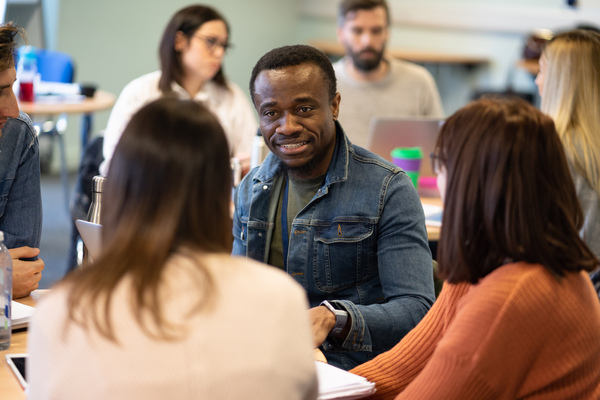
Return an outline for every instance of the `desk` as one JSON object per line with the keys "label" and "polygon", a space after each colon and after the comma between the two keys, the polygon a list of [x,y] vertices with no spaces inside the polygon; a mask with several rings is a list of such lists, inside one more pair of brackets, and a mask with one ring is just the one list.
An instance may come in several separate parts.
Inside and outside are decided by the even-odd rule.
{"label": "desk", "polygon": [[525,70],[535,77],[538,74],[539,70],[539,61],[536,59],[522,59],[517,62],[517,66]]}
{"label": "desk", "polygon": [[[8,366],[5,357],[6,354],[27,353],[27,329],[22,329],[12,333],[11,344],[8,350],[0,351],[0,399],[7,400],[26,399],[24,391],[19,384],[16,378]],[[29,296],[25,298],[16,300],[21,303],[31,306],[35,306],[36,300],[35,291],[33,296]]]}
{"label": "desk", "polygon": [[[92,112],[106,110],[114,105],[116,97],[112,94],[101,90],[97,90],[93,98],[87,98],[80,102],[60,102],[54,103],[32,102],[19,102],[19,109],[32,117],[38,115],[49,115],[56,116],[64,113],[69,114],[83,114],[87,117],[91,117]],[[82,131],[82,148],[87,144],[87,140],[89,136],[89,131],[91,128],[91,123],[88,124],[86,133]]]}
{"label": "desk", "polygon": [[[440,236],[440,232],[441,228],[440,227],[430,226],[426,226],[428,238],[429,241],[438,241]],[[421,196],[420,199],[423,204],[428,204],[437,206],[442,207],[443,203],[440,197],[429,197]]]}

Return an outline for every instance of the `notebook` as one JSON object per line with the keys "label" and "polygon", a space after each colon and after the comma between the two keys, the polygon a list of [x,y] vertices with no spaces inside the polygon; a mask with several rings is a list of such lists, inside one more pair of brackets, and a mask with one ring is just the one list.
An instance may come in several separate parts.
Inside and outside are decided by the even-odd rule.
{"label": "notebook", "polygon": [[371,121],[370,128],[368,133],[366,149],[380,156],[389,161],[392,161],[390,153],[395,147],[421,147],[423,152],[423,157],[420,169],[420,176],[435,176],[432,171],[429,154],[434,150],[437,137],[440,128],[444,121],[436,118],[417,117],[403,118],[381,117],[374,117]]}
{"label": "notebook", "polygon": [[15,330],[27,327],[30,319],[34,312],[34,307],[28,306],[24,304],[15,301],[11,301],[11,324],[12,330]]}
{"label": "notebook", "polygon": [[93,223],[79,219],[76,219],[76,226],[92,260],[97,259],[101,252],[101,237],[102,225]]}

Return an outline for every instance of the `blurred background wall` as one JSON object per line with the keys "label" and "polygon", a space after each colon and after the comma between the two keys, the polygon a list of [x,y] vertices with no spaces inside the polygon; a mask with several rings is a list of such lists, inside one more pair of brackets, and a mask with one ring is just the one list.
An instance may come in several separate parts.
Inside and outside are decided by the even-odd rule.
{"label": "blurred background wall", "polygon": [[[485,64],[471,66],[431,63],[424,64],[437,80],[446,114],[450,114],[468,102],[477,91],[505,91],[509,86],[518,91],[535,94],[534,76],[518,66],[527,36],[536,28],[562,29],[581,24],[600,25],[600,0],[575,0],[576,7],[569,6],[566,0],[389,0],[392,17],[390,48],[477,57],[487,60]],[[137,77],[158,68],[157,46],[164,26],[175,11],[194,2],[181,0],[9,0],[9,7],[13,3],[39,3],[43,10],[43,33],[45,46],[70,53],[77,63],[76,81],[95,83],[102,89],[118,95],[125,84]],[[218,9],[231,24],[231,40],[236,47],[225,59],[225,72],[230,79],[246,90],[251,68],[260,56],[274,47],[297,43],[310,43],[315,40],[335,41],[337,0],[208,0],[203,2]],[[76,168],[79,160],[79,118],[70,116],[67,140],[70,168]],[[97,113],[93,131],[98,132],[105,127],[109,111]],[[37,30],[35,20],[27,29]]]}

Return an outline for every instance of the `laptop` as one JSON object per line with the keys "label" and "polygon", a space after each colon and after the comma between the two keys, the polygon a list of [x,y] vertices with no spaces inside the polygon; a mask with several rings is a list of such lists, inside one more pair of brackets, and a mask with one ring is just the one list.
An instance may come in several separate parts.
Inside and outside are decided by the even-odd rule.
{"label": "laptop", "polygon": [[89,222],[78,218],[75,222],[78,230],[92,260],[96,259],[100,256],[102,247],[101,245],[102,241],[101,239],[102,225]]}
{"label": "laptop", "polygon": [[374,117],[371,121],[370,128],[368,133],[366,149],[376,154],[389,161],[392,161],[390,153],[395,147],[421,147],[423,154],[420,170],[420,176],[424,176],[431,177],[435,176],[432,171],[429,154],[434,151],[436,139],[440,128],[444,120],[436,118],[418,117]]}

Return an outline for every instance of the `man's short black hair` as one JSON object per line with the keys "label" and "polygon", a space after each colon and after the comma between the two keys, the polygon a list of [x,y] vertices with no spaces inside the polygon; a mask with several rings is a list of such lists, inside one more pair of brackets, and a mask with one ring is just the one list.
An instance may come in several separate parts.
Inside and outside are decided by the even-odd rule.
{"label": "man's short black hair", "polygon": [[338,25],[341,26],[343,25],[346,19],[347,15],[351,12],[355,12],[359,10],[371,10],[378,7],[382,7],[385,11],[386,15],[386,21],[388,26],[390,25],[390,21],[389,8],[386,0],[342,0],[338,8]]}
{"label": "man's short black hair", "polygon": [[249,89],[252,100],[254,101],[255,87],[255,81],[260,72],[267,70],[275,70],[287,67],[310,63],[314,64],[320,68],[322,72],[322,78],[328,90],[329,100],[332,102],[337,91],[336,82],[336,77],[330,60],[323,52],[313,47],[306,45],[292,45],[277,48],[270,51],[261,57],[253,68],[250,80]]}

